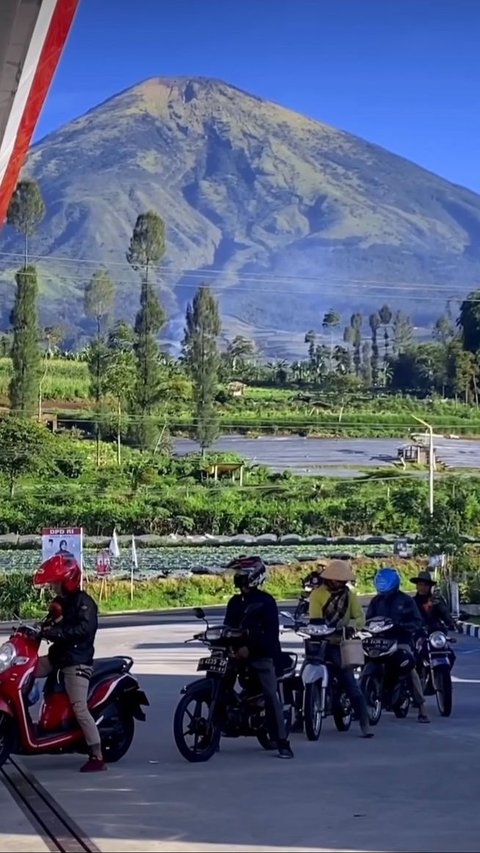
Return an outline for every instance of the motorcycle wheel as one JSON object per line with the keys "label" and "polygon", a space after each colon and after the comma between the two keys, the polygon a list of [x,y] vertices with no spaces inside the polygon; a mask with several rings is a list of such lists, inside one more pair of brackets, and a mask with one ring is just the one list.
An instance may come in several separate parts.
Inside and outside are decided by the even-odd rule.
{"label": "motorcycle wheel", "polygon": [[402,719],[407,717],[410,708],[411,698],[409,694],[407,693],[398,701],[393,705],[392,709],[396,718]]}
{"label": "motorcycle wheel", "polygon": [[112,732],[105,735],[102,739],[102,751],[105,762],[110,763],[118,762],[128,751],[132,743],[134,737],[135,727],[134,719],[130,716],[128,717],[118,717],[113,720]]}
{"label": "motorcycle wheel", "polygon": [[0,767],[4,764],[14,750],[15,742],[15,728],[14,723],[11,717],[3,712],[0,712]]}
{"label": "motorcycle wheel", "polygon": [[339,695],[338,700],[335,704],[333,712],[333,717],[337,730],[341,732],[345,732],[349,730],[352,720],[353,712],[350,700],[345,692],[343,690]]}
{"label": "motorcycle wheel", "polygon": [[[216,727],[208,724],[208,717],[211,700],[210,690],[187,692],[179,702],[174,715],[173,730],[176,745],[183,758],[192,763],[206,762],[212,758],[218,748],[221,731]],[[202,715],[202,706],[206,706],[206,716]],[[186,741],[189,737],[193,737],[193,744]],[[194,704],[194,709],[192,713],[188,707]]]}
{"label": "motorcycle wheel", "polygon": [[450,669],[446,666],[442,666],[437,669],[434,675],[434,682],[436,690],[436,699],[439,712],[441,716],[446,717],[450,716],[452,709],[452,683]]}
{"label": "motorcycle wheel", "polygon": [[360,688],[365,698],[367,705],[370,723],[373,726],[377,725],[380,720],[382,712],[381,687],[378,679],[371,675],[368,675],[360,680]]}
{"label": "motorcycle wheel", "polygon": [[304,710],[304,725],[306,737],[310,741],[318,741],[322,729],[323,717],[321,695],[321,691],[318,683],[305,685]]}

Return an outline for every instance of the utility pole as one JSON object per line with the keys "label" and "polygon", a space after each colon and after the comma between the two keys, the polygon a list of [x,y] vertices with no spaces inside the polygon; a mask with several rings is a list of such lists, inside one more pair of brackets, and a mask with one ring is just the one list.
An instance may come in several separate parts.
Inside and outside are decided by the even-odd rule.
{"label": "utility pole", "polygon": [[433,516],[434,508],[434,479],[435,461],[434,454],[433,431],[433,427],[422,419],[413,415],[412,417],[428,429],[429,433],[429,511],[431,516]]}

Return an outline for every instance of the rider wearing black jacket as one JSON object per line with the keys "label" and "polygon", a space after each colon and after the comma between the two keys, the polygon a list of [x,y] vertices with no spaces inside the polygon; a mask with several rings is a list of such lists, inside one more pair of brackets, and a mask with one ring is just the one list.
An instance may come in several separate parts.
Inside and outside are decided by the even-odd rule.
{"label": "rider wearing black jacket", "polygon": [[94,641],[98,626],[97,605],[87,593],[81,590],[81,570],[73,557],[60,554],[47,559],[35,574],[34,585],[51,585],[57,595],[50,605],[49,614],[42,628],[42,638],[52,642],[47,655],[39,658],[35,676],[42,678],[57,670],[62,672],[66,691],[90,753],[90,758],[82,768],[82,772],[90,772],[107,769],[103,759],[98,729],[87,705],[89,682],[93,671]]}
{"label": "rider wearing black jacket", "polygon": [[234,570],[234,584],[241,591],[232,597],[228,603],[224,623],[231,628],[244,628],[246,635],[246,645],[239,649],[237,655],[240,660],[248,661],[259,679],[265,699],[270,731],[275,738],[280,758],[292,758],[293,754],[286,733],[283,709],[278,695],[276,669],[280,667],[281,654],[278,613],[276,602],[272,596],[258,588],[266,579],[266,567],[260,557],[239,557],[231,562],[227,568]]}
{"label": "rider wearing black jacket", "polygon": [[428,571],[420,571],[417,577],[411,578],[411,582],[416,584],[417,592],[413,599],[415,602],[422,617],[424,625],[430,633],[435,630],[444,626],[453,630],[457,627],[446,602],[441,595],[433,589],[436,583]]}

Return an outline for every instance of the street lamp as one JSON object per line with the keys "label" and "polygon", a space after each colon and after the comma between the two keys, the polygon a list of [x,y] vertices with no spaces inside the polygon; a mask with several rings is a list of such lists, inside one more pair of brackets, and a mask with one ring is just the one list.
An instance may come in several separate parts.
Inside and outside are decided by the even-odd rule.
{"label": "street lamp", "polygon": [[429,511],[431,516],[433,516],[434,506],[434,468],[435,464],[434,455],[433,432],[433,427],[422,419],[413,415],[413,418],[427,428],[429,432]]}

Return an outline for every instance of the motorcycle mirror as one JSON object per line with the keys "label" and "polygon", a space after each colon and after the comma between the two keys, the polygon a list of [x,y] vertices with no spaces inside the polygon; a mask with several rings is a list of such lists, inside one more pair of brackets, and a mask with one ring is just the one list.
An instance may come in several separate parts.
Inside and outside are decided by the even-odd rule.
{"label": "motorcycle mirror", "polygon": [[193,613],[196,618],[205,620],[205,614],[204,610],[200,607],[196,607],[193,609]]}
{"label": "motorcycle mirror", "polygon": [[294,618],[292,614],[286,611],[281,611],[280,614],[281,616],[290,620],[290,621],[294,621]]}

